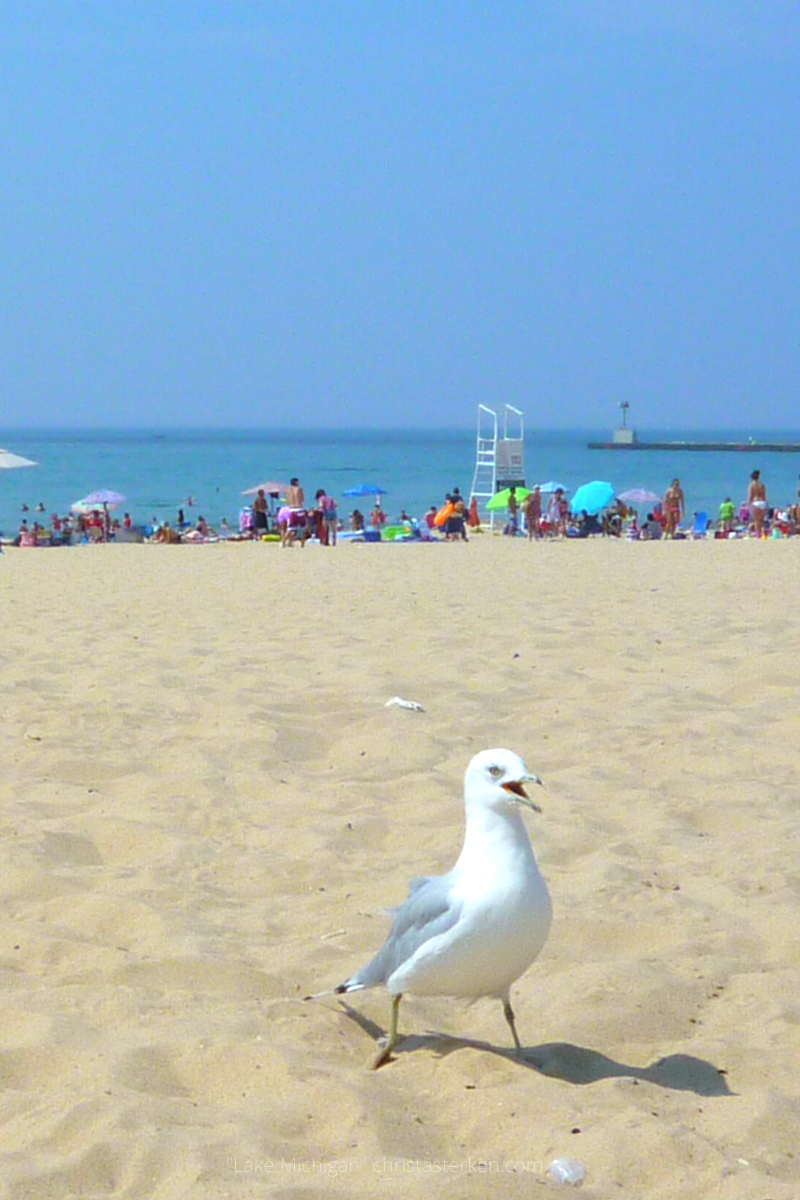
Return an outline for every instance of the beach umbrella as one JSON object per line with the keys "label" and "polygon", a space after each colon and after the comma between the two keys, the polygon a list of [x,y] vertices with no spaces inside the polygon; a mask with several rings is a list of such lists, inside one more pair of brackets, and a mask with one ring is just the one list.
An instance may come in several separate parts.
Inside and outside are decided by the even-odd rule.
{"label": "beach umbrella", "polygon": [[386,489],[379,486],[367,483],[360,483],[351,488],[345,490],[342,494],[349,497],[363,497],[373,495],[380,497],[386,494]]}
{"label": "beach umbrella", "polygon": [[627,504],[648,504],[655,503],[661,500],[660,496],[649,490],[642,488],[633,488],[619,494],[618,498]]}
{"label": "beach umbrella", "polygon": [[241,495],[255,495],[262,490],[268,495],[282,495],[287,492],[289,485],[285,483],[271,480],[243,491]]}
{"label": "beach umbrella", "polygon": [[71,511],[80,514],[85,514],[93,512],[99,513],[103,510],[111,510],[116,509],[117,505],[113,504],[98,505],[97,503],[86,503],[83,501],[77,501],[71,505]]}
{"label": "beach umbrella", "polygon": [[91,508],[116,505],[126,502],[126,496],[108,489],[99,489],[89,494],[75,503]]}
{"label": "beach umbrella", "polygon": [[0,469],[14,469],[18,468],[38,466],[38,463],[13,453],[5,449],[0,449]]}
{"label": "beach umbrella", "polygon": [[573,514],[585,511],[590,515],[596,514],[613,500],[615,493],[615,489],[610,483],[596,480],[580,486],[572,497],[571,506]]}
{"label": "beach umbrella", "polygon": [[537,485],[542,493],[555,493],[558,489],[566,493],[569,490],[562,484],[556,481],[551,480]]}
{"label": "beach umbrella", "polygon": [[110,523],[109,511],[127,500],[125,496],[112,490],[106,489],[98,489],[79,500],[72,506],[74,511],[83,512],[103,509],[105,527],[107,531]]}
{"label": "beach umbrella", "polygon": [[[500,509],[507,508],[511,490],[510,488],[505,488],[498,492],[487,502],[486,507],[487,511],[494,511]],[[521,501],[531,494],[530,489],[523,487],[519,487],[515,489],[517,500]]]}

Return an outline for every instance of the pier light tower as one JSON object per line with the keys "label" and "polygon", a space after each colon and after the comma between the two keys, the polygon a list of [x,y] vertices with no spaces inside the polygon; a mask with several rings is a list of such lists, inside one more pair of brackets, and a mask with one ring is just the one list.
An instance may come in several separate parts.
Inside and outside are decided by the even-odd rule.
{"label": "pier light tower", "polygon": [[627,415],[630,405],[626,399],[619,403],[619,407],[622,413],[622,422],[621,426],[615,430],[613,436],[614,444],[619,445],[631,446],[637,444],[637,435],[635,429],[629,429],[627,426]]}

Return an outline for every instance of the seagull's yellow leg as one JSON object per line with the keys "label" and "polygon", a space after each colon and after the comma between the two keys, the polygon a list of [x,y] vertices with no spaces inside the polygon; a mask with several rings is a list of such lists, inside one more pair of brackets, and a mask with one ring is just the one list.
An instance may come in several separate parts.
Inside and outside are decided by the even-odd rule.
{"label": "seagull's yellow leg", "polygon": [[517,1033],[515,1022],[515,1016],[509,999],[503,1000],[503,1007],[504,1015],[510,1028],[513,1038],[516,1050],[522,1052],[522,1046]]}
{"label": "seagull's yellow leg", "polygon": [[402,994],[395,994],[392,999],[392,1006],[389,1033],[378,1055],[372,1064],[372,1069],[376,1070],[389,1060],[391,1056],[391,1052],[398,1040],[398,1023],[399,1005],[402,998]]}

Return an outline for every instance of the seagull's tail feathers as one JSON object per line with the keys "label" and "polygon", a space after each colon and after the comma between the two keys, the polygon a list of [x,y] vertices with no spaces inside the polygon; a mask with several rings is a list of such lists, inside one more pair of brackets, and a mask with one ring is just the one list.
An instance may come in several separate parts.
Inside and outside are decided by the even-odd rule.
{"label": "seagull's tail feathers", "polygon": [[358,981],[356,976],[344,982],[333,989],[333,994],[345,994],[365,989],[364,988],[364,984]]}
{"label": "seagull's tail feathers", "polygon": [[342,994],[372,988],[385,983],[391,971],[386,969],[386,947],[384,947],[371,961],[333,990],[335,994]]}

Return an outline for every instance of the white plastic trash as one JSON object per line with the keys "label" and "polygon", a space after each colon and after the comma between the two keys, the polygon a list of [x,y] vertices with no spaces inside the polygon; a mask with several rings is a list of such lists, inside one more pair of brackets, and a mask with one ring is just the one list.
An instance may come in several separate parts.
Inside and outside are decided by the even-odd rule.
{"label": "white plastic trash", "polygon": [[548,1173],[554,1181],[576,1187],[580,1187],[585,1182],[586,1170],[582,1163],[569,1157],[554,1159],[548,1168]]}
{"label": "white plastic trash", "polygon": [[414,701],[406,700],[396,696],[385,703],[386,707],[394,706],[418,712],[423,712],[425,711],[422,705]]}

